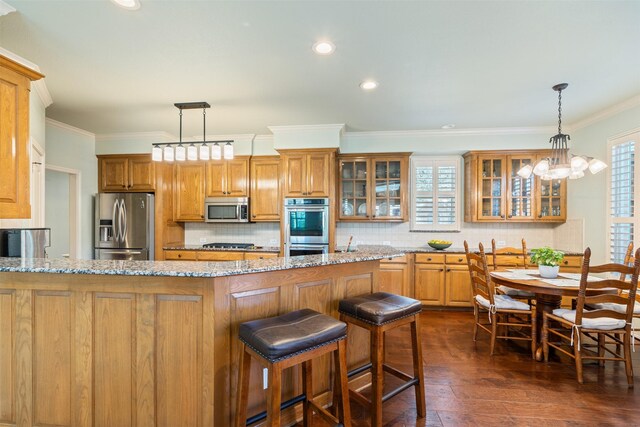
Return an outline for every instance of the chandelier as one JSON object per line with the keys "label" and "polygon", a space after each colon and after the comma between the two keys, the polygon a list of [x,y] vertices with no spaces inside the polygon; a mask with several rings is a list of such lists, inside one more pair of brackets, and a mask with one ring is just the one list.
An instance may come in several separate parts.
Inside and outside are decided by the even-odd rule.
{"label": "chandelier", "polygon": [[[233,159],[234,153],[233,140],[206,141],[206,109],[211,106],[206,102],[191,102],[187,103],[175,103],[174,105],[179,109],[180,127],[180,133],[179,142],[157,143],[152,143],[152,161],[165,161],[170,162],[174,161],[197,160],[219,160],[223,158],[227,160]],[[203,138],[202,142],[191,142],[185,147],[182,142],[182,117],[184,109],[199,109],[200,107],[203,111]]]}
{"label": "chandelier", "polygon": [[581,155],[570,155],[568,147],[568,143],[570,136],[562,133],[561,126],[561,92],[568,87],[568,83],[561,83],[553,86],[553,90],[558,91],[558,133],[549,139],[552,147],[551,156],[538,161],[534,166],[528,164],[522,167],[517,173],[521,178],[528,179],[533,174],[540,176],[542,180],[554,180],[567,178],[572,179],[583,178],[585,170],[589,169],[592,174],[596,174],[606,168],[607,164],[598,159]]}

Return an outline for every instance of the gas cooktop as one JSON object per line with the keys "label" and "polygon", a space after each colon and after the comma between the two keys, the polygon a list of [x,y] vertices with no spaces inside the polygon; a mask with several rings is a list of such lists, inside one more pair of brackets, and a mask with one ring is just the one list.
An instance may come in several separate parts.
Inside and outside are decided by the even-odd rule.
{"label": "gas cooktop", "polygon": [[249,249],[254,247],[254,244],[250,243],[210,243],[202,245],[205,248],[209,248],[242,249]]}

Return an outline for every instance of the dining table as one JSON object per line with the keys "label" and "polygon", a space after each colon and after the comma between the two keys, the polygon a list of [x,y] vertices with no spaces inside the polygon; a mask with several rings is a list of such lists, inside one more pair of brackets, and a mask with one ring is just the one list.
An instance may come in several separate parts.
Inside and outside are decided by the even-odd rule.
{"label": "dining table", "polygon": [[[561,307],[562,297],[577,297],[580,287],[580,273],[560,273],[556,279],[547,279],[540,276],[537,269],[501,269],[490,272],[491,279],[497,287],[502,285],[519,290],[535,293],[535,307],[537,326],[537,338],[536,361],[542,361],[543,355],[541,341],[542,333],[543,315]],[[586,289],[586,295],[597,293],[617,293],[616,289]],[[589,275],[588,280],[602,280],[601,278]]]}

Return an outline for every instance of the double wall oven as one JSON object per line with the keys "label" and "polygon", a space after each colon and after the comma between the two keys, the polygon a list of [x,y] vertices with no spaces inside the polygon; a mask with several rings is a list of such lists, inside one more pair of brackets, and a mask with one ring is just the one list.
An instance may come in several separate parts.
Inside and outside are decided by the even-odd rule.
{"label": "double wall oven", "polygon": [[286,198],[284,208],[285,216],[285,228],[284,232],[285,244],[285,256],[291,256],[321,254],[327,254],[329,250],[329,198]]}

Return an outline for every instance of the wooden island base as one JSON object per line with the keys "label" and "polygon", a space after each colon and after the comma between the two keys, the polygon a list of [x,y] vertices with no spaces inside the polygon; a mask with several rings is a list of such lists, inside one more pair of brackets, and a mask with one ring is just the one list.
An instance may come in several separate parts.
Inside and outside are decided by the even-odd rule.
{"label": "wooden island base", "polygon": [[[378,291],[379,260],[212,278],[0,272],[0,426],[231,426],[234,411],[239,353],[237,329],[240,322],[272,316],[307,307],[337,317],[338,302],[342,298]],[[368,357],[368,335],[355,327],[348,339],[348,364],[350,369],[363,363]],[[315,393],[327,403],[330,398],[331,363],[328,356],[314,362]],[[255,364],[252,368],[248,413],[252,415],[266,408],[261,369]],[[300,373],[297,367],[285,371],[283,377],[283,401],[301,393]],[[283,413],[283,419],[292,424],[301,410],[294,407]],[[360,377],[356,381],[367,383],[369,377]]]}

